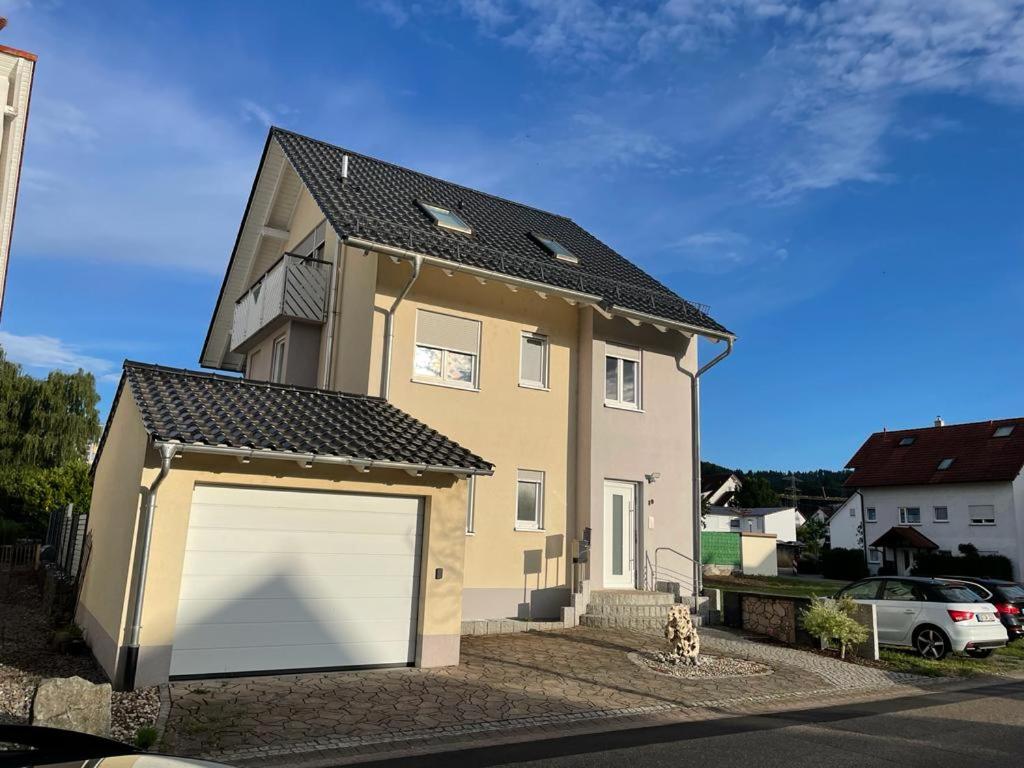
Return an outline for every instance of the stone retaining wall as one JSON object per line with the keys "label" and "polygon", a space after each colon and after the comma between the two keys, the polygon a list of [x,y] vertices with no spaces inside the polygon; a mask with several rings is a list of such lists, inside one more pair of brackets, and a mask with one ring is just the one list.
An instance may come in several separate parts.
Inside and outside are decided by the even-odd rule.
{"label": "stone retaining wall", "polygon": [[787,598],[775,598],[753,595],[741,595],[742,629],[775,638],[789,644],[795,644],[797,633],[797,610],[794,600]]}

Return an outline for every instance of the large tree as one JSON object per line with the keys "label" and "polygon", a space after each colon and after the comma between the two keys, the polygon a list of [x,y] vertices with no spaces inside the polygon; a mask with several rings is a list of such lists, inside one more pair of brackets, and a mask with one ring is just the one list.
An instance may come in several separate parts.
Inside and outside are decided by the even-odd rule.
{"label": "large tree", "polygon": [[779,496],[772,488],[770,483],[765,477],[747,475],[742,478],[742,486],[736,495],[736,505],[745,508],[772,507],[779,506]]}
{"label": "large tree", "polygon": [[37,379],[24,373],[20,366],[7,360],[0,347],[0,524],[1,537],[10,538],[16,535],[39,536],[44,531],[49,512],[72,503],[77,511],[88,510],[90,487],[86,458],[88,447],[100,434],[97,406],[99,399],[92,374],[80,370],[76,373],[52,372],[44,379]]}

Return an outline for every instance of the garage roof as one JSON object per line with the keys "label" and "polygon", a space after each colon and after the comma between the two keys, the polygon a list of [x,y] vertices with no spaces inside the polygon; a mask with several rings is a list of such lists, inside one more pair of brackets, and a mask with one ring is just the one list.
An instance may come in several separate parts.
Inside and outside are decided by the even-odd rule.
{"label": "garage roof", "polygon": [[470,474],[491,474],[493,465],[381,398],[246,380],[240,378],[126,361],[118,392],[128,385],[142,416],[145,428],[154,441],[178,443],[187,448],[250,449],[257,458],[261,453],[294,455],[297,460],[327,457],[349,463]]}

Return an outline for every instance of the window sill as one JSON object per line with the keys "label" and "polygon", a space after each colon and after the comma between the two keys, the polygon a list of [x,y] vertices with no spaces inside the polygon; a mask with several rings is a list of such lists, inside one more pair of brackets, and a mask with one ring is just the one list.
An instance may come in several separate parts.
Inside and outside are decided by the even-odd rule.
{"label": "window sill", "polygon": [[465,534],[467,536],[471,536],[469,537],[475,536],[475,531],[466,531]]}
{"label": "window sill", "polygon": [[435,380],[431,380],[413,377],[410,381],[413,383],[464,391],[473,392],[480,392],[479,387],[470,386]]}
{"label": "window sill", "polygon": [[532,383],[520,381],[518,386],[521,388],[547,392],[550,391],[550,387]]}
{"label": "window sill", "polygon": [[951,521],[947,520],[933,520],[932,522],[935,524],[947,524]]}
{"label": "window sill", "polygon": [[514,526],[514,532],[541,533],[547,532],[544,528],[530,527],[526,527]]}
{"label": "window sill", "polygon": [[604,403],[604,407],[616,410],[638,413],[645,413],[642,408],[618,403],[606,400]]}
{"label": "window sill", "polygon": [[923,524],[919,522],[916,523],[910,522],[900,522],[899,525],[904,526],[917,527],[919,527]]}
{"label": "window sill", "polygon": [[968,526],[979,527],[996,527],[996,522],[970,522]]}

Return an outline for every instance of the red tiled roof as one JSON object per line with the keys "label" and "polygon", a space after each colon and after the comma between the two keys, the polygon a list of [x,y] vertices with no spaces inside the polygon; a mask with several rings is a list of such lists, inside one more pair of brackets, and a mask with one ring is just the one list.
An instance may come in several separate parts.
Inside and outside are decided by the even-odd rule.
{"label": "red tiled roof", "polygon": [[914,528],[905,526],[896,526],[889,529],[886,533],[869,545],[873,548],[908,548],[932,550],[938,549],[938,545]]}
{"label": "red tiled roof", "polygon": [[[848,487],[864,487],[998,481],[1013,481],[1024,466],[1024,418],[1019,418],[877,433],[871,435],[846,465],[854,470],[844,483]],[[999,426],[1014,426],[1009,437],[993,437]],[[943,459],[954,459],[949,469],[939,470],[938,466]],[[901,446],[900,441],[914,437],[912,445]]]}

